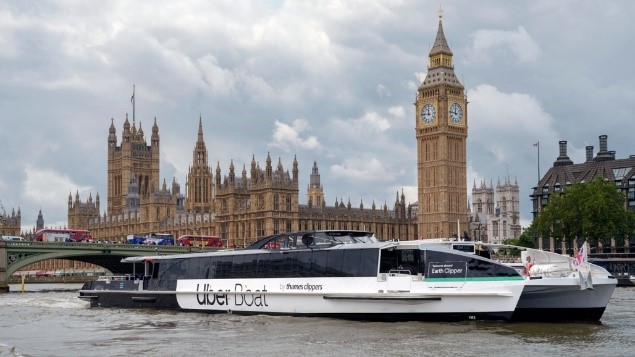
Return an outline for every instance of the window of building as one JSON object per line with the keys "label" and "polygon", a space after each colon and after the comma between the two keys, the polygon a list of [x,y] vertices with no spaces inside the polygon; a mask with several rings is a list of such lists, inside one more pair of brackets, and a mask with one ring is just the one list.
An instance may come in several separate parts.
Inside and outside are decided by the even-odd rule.
{"label": "window of building", "polygon": [[256,232],[258,237],[264,236],[265,235],[264,228],[264,220],[257,220],[256,225]]}
{"label": "window of building", "polygon": [[616,181],[618,180],[622,180],[625,174],[629,172],[632,168],[630,167],[624,167],[622,168],[617,168],[613,169],[613,173]]}

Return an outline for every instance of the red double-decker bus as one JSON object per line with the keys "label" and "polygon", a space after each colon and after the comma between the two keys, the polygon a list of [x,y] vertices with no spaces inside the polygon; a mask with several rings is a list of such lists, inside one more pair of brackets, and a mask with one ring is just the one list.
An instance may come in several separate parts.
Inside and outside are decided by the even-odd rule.
{"label": "red double-decker bus", "polygon": [[213,247],[218,248],[223,246],[223,240],[216,236],[194,235],[183,235],[178,238],[177,244],[183,246],[190,246],[209,247]]}
{"label": "red double-decker bus", "polygon": [[54,229],[46,228],[37,231],[34,236],[35,241],[50,242],[78,242],[91,241],[92,237],[90,231],[86,230],[74,229]]}

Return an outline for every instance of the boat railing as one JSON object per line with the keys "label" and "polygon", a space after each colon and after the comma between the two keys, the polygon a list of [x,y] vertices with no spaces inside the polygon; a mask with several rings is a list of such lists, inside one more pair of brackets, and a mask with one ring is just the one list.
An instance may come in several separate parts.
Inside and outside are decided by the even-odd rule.
{"label": "boat railing", "polygon": [[128,274],[126,275],[107,275],[99,276],[97,280],[100,281],[121,281],[138,280],[142,280],[137,276],[136,276]]}
{"label": "boat railing", "polygon": [[390,269],[388,273],[390,276],[403,275],[412,275],[410,270],[406,269]]}

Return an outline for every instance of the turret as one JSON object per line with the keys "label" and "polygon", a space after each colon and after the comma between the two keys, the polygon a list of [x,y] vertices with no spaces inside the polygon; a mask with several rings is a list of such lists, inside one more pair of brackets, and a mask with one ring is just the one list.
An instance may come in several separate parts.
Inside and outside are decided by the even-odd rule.
{"label": "turret", "polygon": [[294,154],[293,169],[292,168],[293,181],[294,183],[298,183],[298,175],[299,173],[298,168],[298,164],[296,156]]}
{"label": "turret", "polygon": [[272,178],[272,171],[271,158],[269,152],[268,153],[266,161],[266,180],[271,180]]}
{"label": "turret", "polygon": [[108,144],[109,156],[113,154],[116,147],[116,140],[117,142],[116,135],[116,130],[114,124],[114,118],[111,118],[111,124],[109,128]]}

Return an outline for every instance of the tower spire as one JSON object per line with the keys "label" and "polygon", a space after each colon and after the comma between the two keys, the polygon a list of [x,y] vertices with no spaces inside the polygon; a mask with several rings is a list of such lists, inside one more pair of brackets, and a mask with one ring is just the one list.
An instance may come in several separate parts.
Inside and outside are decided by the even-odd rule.
{"label": "tower spire", "polygon": [[430,52],[430,56],[441,53],[443,53],[451,56],[452,52],[448,44],[444,34],[442,22],[442,10],[440,10],[438,28],[436,37],[434,43]]}

